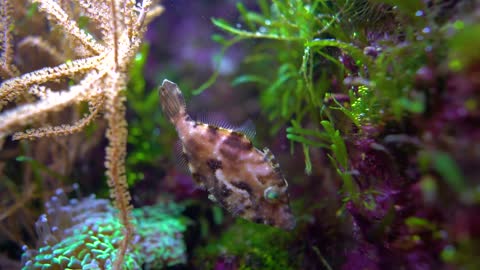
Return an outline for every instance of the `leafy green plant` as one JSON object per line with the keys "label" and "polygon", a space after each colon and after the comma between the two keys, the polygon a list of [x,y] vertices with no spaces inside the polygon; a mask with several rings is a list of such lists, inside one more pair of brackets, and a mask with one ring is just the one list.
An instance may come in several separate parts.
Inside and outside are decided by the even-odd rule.
{"label": "leafy green plant", "polygon": [[[251,39],[260,39],[265,40],[245,61],[251,67],[252,73],[242,75],[235,79],[233,84],[237,85],[245,83],[258,83],[264,89],[261,93],[261,103],[270,120],[276,122],[272,132],[273,134],[286,122],[294,118],[298,123],[307,117],[315,117],[317,121],[320,117],[319,111],[323,104],[324,97],[328,90],[329,84],[327,75],[335,73],[342,77],[345,70],[333,56],[329,55],[328,50],[335,48],[367,63],[368,58],[363,55],[362,51],[350,43],[349,37],[344,40],[331,38],[333,33],[343,33],[344,38],[350,35],[340,28],[340,15],[343,8],[348,5],[350,1],[337,1],[333,4],[326,1],[272,1],[271,6],[265,1],[258,1],[261,13],[249,11],[240,2],[237,6],[245,25],[242,29],[231,25],[222,19],[213,19],[213,23],[218,27],[235,36],[230,41],[216,35],[214,39],[221,43],[227,48],[242,40]],[[332,71],[317,68],[323,60],[331,61]],[[277,67],[274,72],[262,72],[259,70],[271,70],[272,65]],[[320,77],[313,71],[321,73]],[[196,93],[205,88],[201,87]]]}
{"label": "leafy green plant", "polygon": [[131,79],[127,90],[128,106],[132,113],[129,123],[128,142],[132,147],[130,147],[126,162],[127,170],[127,180],[130,186],[143,178],[142,166],[156,165],[161,157],[169,154],[172,150],[166,146],[170,145],[175,136],[169,124],[162,115],[162,112],[159,105],[159,96],[156,89],[147,89],[144,74],[144,69],[149,50],[149,46],[145,44],[137,55],[130,70]]}
{"label": "leafy green plant", "polygon": [[[363,77],[367,76],[366,70],[373,64],[373,60],[365,55],[355,43],[360,35],[342,24],[343,15],[356,5],[355,1],[303,1],[297,0],[277,1],[258,1],[260,12],[248,11],[242,3],[236,4],[244,24],[240,28],[220,19],[213,19],[213,24],[234,36],[229,40],[215,35],[216,40],[224,45],[223,53],[227,48],[240,41],[252,39],[261,39],[254,48],[254,52],[244,60],[250,73],[241,75],[232,82],[234,86],[246,83],[256,83],[261,87],[260,98],[262,109],[272,123],[271,134],[275,133],[286,124],[291,125],[287,130],[287,138],[294,142],[301,143],[305,158],[306,172],[311,174],[312,166],[310,158],[310,147],[320,147],[332,150],[331,158],[350,193],[354,191],[351,177],[348,173],[348,159],[344,142],[338,130],[334,131],[329,111],[341,109],[358,124],[365,110],[370,110],[372,104],[376,102],[373,97],[373,90],[367,87],[358,92],[342,84],[338,85],[339,89],[333,90],[333,80],[340,80],[354,74]],[[328,105],[323,101],[333,96],[338,92],[349,92],[354,103],[349,108]],[[353,61],[353,65],[364,67],[353,73],[339,60],[340,56]],[[196,93],[202,91],[206,86],[202,86]],[[374,109],[369,118],[374,119]]]}
{"label": "leafy green plant", "polygon": [[[335,121],[332,115],[333,111],[342,111],[354,125],[360,128],[367,124],[377,125],[391,116],[400,119],[408,113],[423,113],[425,109],[425,98],[423,93],[414,91],[413,79],[417,71],[425,61],[433,42],[433,34],[441,30],[434,28],[424,29],[424,34],[415,31],[434,19],[422,17],[414,12],[422,8],[424,4],[413,1],[369,1],[353,0],[335,1],[313,0],[259,0],[258,4],[260,12],[250,11],[241,3],[236,4],[243,24],[232,24],[221,19],[213,19],[213,24],[233,36],[229,39],[216,35],[214,39],[225,46],[218,58],[231,46],[241,41],[254,40],[253,52],[245,58],[246,73],[239,76],[232,82],[234,86],[247,83],[254,83],[259,86],[261,107],[272,123],[271,133],[275,134],[282,126],[290,125],[287,137],[292,141],[301,143],[305,155],[306,173],[311,172],[312,166],[309,153],[311,147],[329,148],[328,143],[331,137],[322,121]],[[388,19],[383,14],[391,12],[389,20],[409,20],[413,27],[402,30],[391,28],[379,30],[391,37],[373,41],[376,45],[372,46],[372,41],[367,35],[371,29],[376,29]],[[199,93],[214,81],[216,74],[207,83],[194,92]],[[336,99],[340,94],[349,97],[347,101],[341,102]],[[404,36],[405,43],[398,43],[398,36]],[[391,9],[394,5],[399,7],[395,14]],[[332,153],[336,161],[344,159]],[[383,21],[369,19],[383,16]],[[369,55],[368,50],[374,50],[374,56]],[[382,15],[377,17],[376,12]]]}
{"label": "leafy green plant", "polygon": [[225,256],[234,256],[237,258],[239,269],[245,270],[256,269],[279,270],[298,269],[300,260],[295,259],[289,252],[288,248],[289,244],[296,238],[294,234],[271,227],[263,226],[239,219],[234,224],[217,239],[211,238],[205,247],[201,247],[195,250],[194,262],[199,269],[211,269],[214,267],[213,262],[219,259],[217,254],[222,254]]}

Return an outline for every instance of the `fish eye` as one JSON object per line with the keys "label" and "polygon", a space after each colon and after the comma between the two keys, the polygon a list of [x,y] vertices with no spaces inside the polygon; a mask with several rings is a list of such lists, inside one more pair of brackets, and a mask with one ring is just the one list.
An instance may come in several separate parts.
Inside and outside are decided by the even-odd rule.
{"label": "fish eye", "polygon": [[276,187],[270,186],[264,190],[264,197],[267,201],[274,202],[279,199],[280,195],[279,191]]}

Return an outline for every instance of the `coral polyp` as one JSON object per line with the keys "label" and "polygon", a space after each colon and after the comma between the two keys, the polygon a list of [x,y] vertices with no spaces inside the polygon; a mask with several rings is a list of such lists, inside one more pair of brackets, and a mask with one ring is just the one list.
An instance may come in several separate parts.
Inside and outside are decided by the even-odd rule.
{"label": "coral polyp", "polygon": [[[46,214],[41,215],[36,224],[36,229],[38,236],[38,246],[35,250],[24,247],[22,258],[23,269],[111,269],[118,253],[119,245],[122,238],[123,226],[118,219],[117,211],[108,200],[95,198],[94,194],[85,198],[68,200],[63,190],[59,189],[53,197],[46,204]],[[124,261],[124,269],[141,269],[143,265],[151,269],[159,269],[165,266],[170,266],[185,263],[186,258],[183,234],[186,228],[186,220],[180,217],[183,207],[172,202],[166,202],[133,210],[133,222],[136,226],[136,231],[133,242],[129,245]]]}

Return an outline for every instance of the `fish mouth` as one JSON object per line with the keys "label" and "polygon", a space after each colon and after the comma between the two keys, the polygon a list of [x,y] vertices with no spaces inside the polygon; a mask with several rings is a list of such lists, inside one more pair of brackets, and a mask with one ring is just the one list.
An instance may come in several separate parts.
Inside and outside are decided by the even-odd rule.
{"label": "fish mouth", "polygon": [[170,91],[174,90],[174,88],[178,87],[177,84],[174,83],[166,79],[164,79],[163,83],[162,81],[162,85],[161,87],[165,88]]}

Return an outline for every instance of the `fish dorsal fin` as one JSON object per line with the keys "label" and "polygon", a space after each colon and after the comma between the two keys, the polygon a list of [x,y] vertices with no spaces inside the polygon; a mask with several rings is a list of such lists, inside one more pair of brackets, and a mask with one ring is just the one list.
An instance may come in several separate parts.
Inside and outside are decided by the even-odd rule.
{"label": "fish dorsal fin", "polygon": [[204,112],[199,112],[201,113],[196,113],[194,117],[195,121],[222,128],[231,130],[235,128],[235,126],[228,122],[220,113]]}
{"label": "fish dorsal fin", "polygon": [[248,139],[253,140],[256,134],[256,131],[255,126],[252,120],[249,119],[246,121],[241,125],[236,128],[232,129],[234,130],[241,133],[245,135]]}
{"label": "fish dorsal fin", "polygon": [[232,124],[218,114],[212,113],[200,113],[195,116],[195,120],[206,124],[211,125],[225,129],[231,130],[240,133],[244,134],[249,140],[253,140],[256,134],[255,126],[253,122],[249,119],[240,125],[236,125]]}

